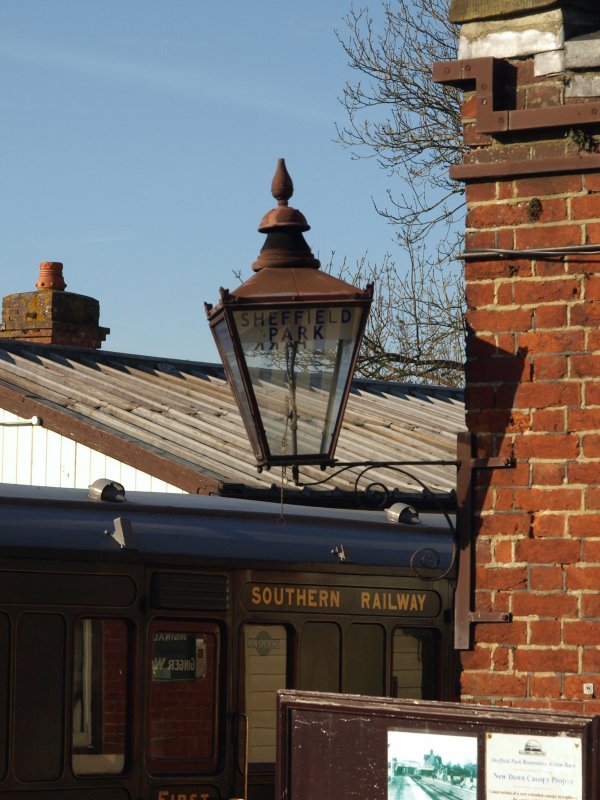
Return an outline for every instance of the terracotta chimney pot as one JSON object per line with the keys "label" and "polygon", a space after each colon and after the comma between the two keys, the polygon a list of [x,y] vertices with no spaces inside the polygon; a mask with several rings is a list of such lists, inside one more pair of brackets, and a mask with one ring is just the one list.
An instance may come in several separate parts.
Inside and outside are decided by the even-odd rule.
{"label": "terracotta chimney pot", "polygon": [[66,284],[64,280],[62,272],[64,263],[60,262],[49,261],[47,262],[40,262],[40,273],[35,287],[40,290],[47,289],[62,291],[66,288]]}

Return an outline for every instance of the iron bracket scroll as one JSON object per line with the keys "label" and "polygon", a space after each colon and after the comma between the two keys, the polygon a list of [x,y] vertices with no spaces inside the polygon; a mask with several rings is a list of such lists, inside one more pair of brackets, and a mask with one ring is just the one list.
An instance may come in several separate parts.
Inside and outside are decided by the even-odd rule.
{"label": "iron bracket scroll", "polygon": [[[410,567],[414,574],[424,580],[438,581],[447,577],[455,568],[457,552],[457,544],[456,527],[450,515],[452,513],[443,500],[430,490],[424,482],[406,467],[433,465],[458,467],[458,460],[423,460],[334,462],[335,471],[322,480],[303,484],[299,482],[299,472],[297,466],[293,470],[293,475],[296,485],[304,487],[321,486],[336,476],[350,469],[358,469],[355,479],[353,493],[355,498],[359,499],[363,508],[374,510],[379,510],[385,508],[396,499],[396,490],[392,490],[379,479],[368,484],[363,493],[359,492],[360,481],[372,470],[385,469],[408,477],[422,487],[422,497],[427,498],[430,506],[443,516],[452,534],[452,554],[449,565],[440,568],[441,554],[431,546],[418,548],[411,556]],[[410,505],[405,508],[418,519],[415,509]],[[336,548],[332,553],[342,560],[340,554]],[[428,573],[435,572],[433,576]]]}
{"label": "iron bracket scroll", "polygon": [[421,486],[424,497],[429,497],[431,506],[435,507],[436,511],[445,514],[449,507],[440,499],[440,495],[430,490],[428,486],[410,471],[406,467],[443,466],[451,466],[458,467],[458,461],[454,459],[450,460],[442,459],[435,460],[364,461],[357,461],[347,462],[335,461],[328,465],[334,470],[321,480],[306,482],[300,481],[299,465],[292,466],[292,477],[295,485],[304,489],[323,486],[339,475],[349,470],[357,471],[352,492],[362,508],[369,510],[380,510],[385,508],[389,503],[397,500],[398,489],[391,489],[380,480],[376,480],[369,483],[363,491],[359,490],[359,484],[370,471],[379,469],[388,470],[408,477],[414,482]]}
{"label": "iron bracket scroll", "polygon": [[480,470],[493,469],[510,469],[516,466],[515,459],[498,457],[482,458],[473,457],[473,437],[471,433],[465,432],[458,435],[457,449],[458,463],[457,486],[457,535],[459,552],[457,582],[455,597],[454,646],[456,650],[468,650],[472,648],[472,626],[478,623],[504,623],[512,621],[512,615],[508,612],[485,612],[473,610],[473,474]]}

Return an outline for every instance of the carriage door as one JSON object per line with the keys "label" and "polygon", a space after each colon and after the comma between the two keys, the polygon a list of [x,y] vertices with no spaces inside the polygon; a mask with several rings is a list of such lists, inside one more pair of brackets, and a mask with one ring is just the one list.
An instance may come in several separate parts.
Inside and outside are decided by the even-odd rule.
{"label": "carriage door", "polygon": [[156,620],[151,623],[148,644],[148,688],[146,738],[146,748],[149,771],[155,774],[200,774],[215,773],[218,762],[218,684],[220,641],[219,629],[215,624],[164,620]]}
{"label": "carriage door", "polygon": [[274,796],[274,768],[276,744],[276,694],[278,689],[288,688],[288,631],[283,624],[245,624],[242,629],[243,635],[244,712],[248,722],[248,738],[246,754],[247,764],[238,763],[238,769],[242,774],[247,767],[248,786],[248,797],[252,800],[265,800]]}

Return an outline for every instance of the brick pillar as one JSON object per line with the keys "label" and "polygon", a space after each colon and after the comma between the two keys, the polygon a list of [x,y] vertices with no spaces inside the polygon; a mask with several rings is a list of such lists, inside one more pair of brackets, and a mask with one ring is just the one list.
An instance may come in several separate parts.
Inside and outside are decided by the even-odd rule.
{"label": "brick pillar", "polygon": [[[466,412],[477,458],[513,457],[513,469],[482,469],[474,473],[472,516],[475,560],[472,612],[508,612],[511,621],[472,624],[472,648],[462,652],[461,698],[466,702],[600,713],[600,148],[600,35],[600,14],[591,3],[557,3],[547,12],[543,0],[509,3],[513,15],[490,19],[481,10],[509,6],[498,3],[455,0],[450,8],[455,22],[463,23],[459,61],[435,65],[435,79],[464,88],[464,138],[469,152],[450,174],[466,183],[467,216],[465,272],[468,313]],[[584,684],[594,684],[595,695],[584,694]]]}
{"label": "brick pillar", "polygon": [[66,286],[62,273],[63,265],[59,262],[41,262],[39,279],[36,284],[37,291],[8,295],[3,298],[2,311],[2,323],[0,327],[0,339],[10,339],[40,343],[99,349],[111,329],[99,326],[99,304],[97,300],[89,297],[64,291]]}

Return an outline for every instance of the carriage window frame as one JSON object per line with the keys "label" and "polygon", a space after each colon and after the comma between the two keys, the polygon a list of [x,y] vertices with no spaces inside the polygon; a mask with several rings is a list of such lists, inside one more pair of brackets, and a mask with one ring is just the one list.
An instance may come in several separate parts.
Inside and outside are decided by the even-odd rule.
{"label": "carriage window frame", "polygon": [[[77,619],[73,626],[72,657],[73,678],[71,702],[71,766],[74,774],[79,777],[123,774],[126,768],[129,738],[129,699],[131,627],[127,620],[121,617],[85,616]],[[100,626],[106,622],[120,627],[120,646],[118,639],[114,648],[108,651]],[[104,730],[113,727],[112,736],[119,739],[116,747],[107,748]],[[110,695],[110,703],[106,702],[106,695]],[[113,715],[113,720],[108,719],[109,713]],[[112,670],[107,674],[105,667]]]}
{"label": "carriage window frame", "polygon": [[[346,628],[344,632],[344,692],[352,694],[359,694],[367,696],[385,696],[386,688],[386,649],[387,633],[386,626],[379,622],[352,621]],[[378,637],[378,641],[364,642],[354,641],[354,633],[359,634],[365,633],[374,634]],[[363,676],[355,661],[365,654],[369,660],[369,668]],[[370,681],[377,679],[377,691],[373,691],[374,686],[367,687],[364,682],[365,678]],[[376,658],[378,662],[375,666],[372,660]],[[356,676],[361,676],[360,681],[356,681]]]}
{"label": "carriage window frame", "polygon": [[[391,631],[390,642],[390,696],[407,699],[425,700],[438,699],[440,692],[440,684],[441,668],[440,664],[441,648],[441,638],[439,628],[423,626],[395,625]],[[429,653],[421,653],[419,670],[422,677],[420,692],[407,694],[399,694],[395,679],[398,672],[395,668],[395,658],[397,651],[395,646],[397,633],[411,636],[415,639],[420,639],[421,650],[424,641],[428,638]],[[424,685],[427,680],[427,686]]]}
{"label": "carriage window frame", "polygon": [[[272,621],[258,622],[254,620],[246,620],[240,627],[240,653],[242,662],[240,671],[241,681],[241,705],[247,724],[249,742],[248,747],[248,769],[255,774],[265,771],[272,772],[275,761],[276,733],[276,693],[278,689],[284,689],[292,687],[292,661],[294,656],[295,642],[295,632],[293,626],[284,621]],[[272,693],[271,700],[271,716],[270,725],[264,725],[264,716],[262,728],[272,730],[272,759],[252,760],[253,726],[253,717],[255,709],[250,710],[248,696],[248,688],[249,668],[248,649],[249,639],[258,638],[261,632],[271,633],[277,631],[284,634],[280,639],[271,637],[271,641],[285,641],[285,651],[283,661],[283,669],[276,673],[284,679],[279,680],[276,687],[271,686],[268,691]],[[244,741],[240,741],[237,761],[238,771],[243,772],[242,758],[245,745]],[[266,659],[274,649],[266,646],[266,641],[261,649]],[[255,650],[260,655],[258,643]],[[256,673],[251,677],[256,677],[260,673]]]}
{"label": "carriage window frame", "polygon": [[[303,624],[300,632],[299,651],[299,688],[303,690],[340,693],[342,689],[343,666],[342,659],[345,637],[339,621],[310,619]],[[318,684],[311,680],[307,680],[307,674],[313,677],[314,667],[314,660],[310,659],[313,663],[309,663],[307,647],[307,635],[310,631],[311,636],[318,631],[320,636],[327,633],[328,629],[329,635],[324,637],[321,648],[319,652],[333,657],[321,662],[322,671]],[[337,660],[334,664],[334,653],[336,653]]]}
{"label": "carriage window frame", "polygon": [[8,769],[9,715],[10,705],[9,701],[10,693],[12,632],[10,619],[6,613],[0,613],[0,781],[6,777]]}
{"label": "carriage window frame", "polygon": [[67,624],[63,613],[36,610],[24,612],[17,617],[15,629],[14,683],[13,755],[12,764],[15,777],[20,782],[38,782],[59,780],[64,768],[65,748],[64,725],[65,706],[68,702],[64,677],[67,661]]}
{"label": "carriage window frame", "polygon": [[[149,624],[146,657],[147,686],[146,691],[146,726],[144,734],[145,738],[146,760],[149,772],[154,775],[210,775],[216,772],[219,765],[222,722],[221,717],[221,686],[223,678],[221,671],[223,636],[219,624],[198,619],[188,620],[155,617]],[[213,750],[205,757],[193,756],[160,756],[152,755],[152,732],[153,686],[167,685],[171,683],[182,685],[195,679],[210,681],[213,712],[210,718],[212,727],[209,740]],[[196,637],[209,636],[214,638],[212,661],[205,663],[197,676],[188,675],[179,680],[174,676],[170,679],[166,676],[160,676],[152,662],[156,652],[154,638],[155,634],[161,632],[188,634]]]}

